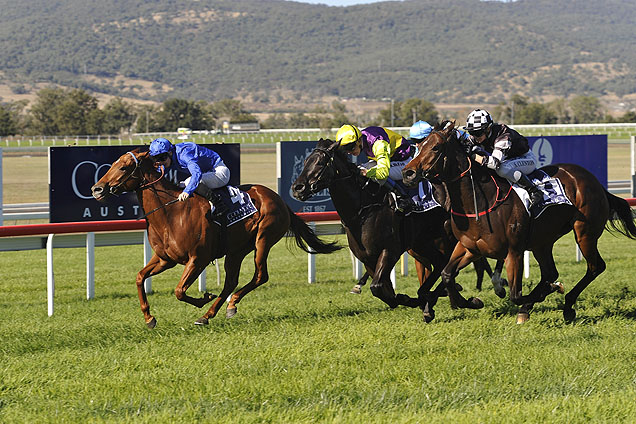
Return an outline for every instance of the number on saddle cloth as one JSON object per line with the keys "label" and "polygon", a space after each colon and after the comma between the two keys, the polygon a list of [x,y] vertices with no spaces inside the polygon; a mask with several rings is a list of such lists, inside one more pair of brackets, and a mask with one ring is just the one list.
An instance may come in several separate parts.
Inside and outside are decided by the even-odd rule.
{"label": "number on saddle cloth", "polygon": [[529,209],[529,197],[526,190],[514,183],[513,187],[530,213],[531,217],[535,218],[539,217],[548,206],[562,204],[572,205],[571,201],[569,200],[561,183],[557,178],[552,178],[539,168],[527,175],[531,181],[543,194],[543,201]]}

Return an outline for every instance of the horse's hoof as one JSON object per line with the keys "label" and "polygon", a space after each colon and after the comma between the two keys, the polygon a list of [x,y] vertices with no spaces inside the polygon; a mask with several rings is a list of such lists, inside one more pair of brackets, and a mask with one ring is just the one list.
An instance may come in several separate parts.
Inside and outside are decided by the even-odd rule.
{"label": "horse's hoof", "polygon": [[153,316],[152,319],[150,321],[146,322],[147,328],[152,329],[154,329],[155,328],[157,323],[155,318]]}
{"label": "horse's hoof", "polygon": [[435,317],[435,313],[432,311],[428,311],[430,312],[423,312],[423,320],[425,323],[429,323],[433,321]]}
{"label": "horse's hoof", "polygon": [[194,324],[203,326],[204,325],[208,325],[209,322],[207,318],[203,317],[200,317],[200,318],[196,320]]}
{"label": "horse's hoof", "polygon": [[558,282],[555,282],[550,285],[552,290],[552,292],[557,292],[561,294],[564,294],[565,291],[564,286],[562,283],[557,281]]}
{"label": "horse's hoof", "polygon": [[502,286],[499,290],[495,290],[495,294],[500,298],[502,298],[502,299],[506,297],[506,292],[504,288]]}
{"label": "horse's hoof", "polygon": [[361,287],[358,285],[356,285],[351,289],[350,293],[353,294],[361,294]]}
{"label": "horse's hoof", "polygon": [[523,324],[530,319],[530,314],[526,312],[519,312],[517,315],[517,324]]}
{"label": "horse's hoof", "polygon": [[237,309],[236,307],[234,308],[228,308],[226,311],[226,318],[229,318],[227,319],[234,317],[237,313]]}
{"label": "horse's hoof", "polygon": [[458,283],[455,283],[455,285],[456,291],[460,292],[463,291],[463,287]]}
{"label": "horse's hoof", "polygon": [[484,307],[484,303],[479,298],[475,297],[468,298],[469,308],[474,309],[480,309]]}
{"label": "horse's hoof", "polygon": [[573,323],[576,317],[576,311],[572,308],[564,308],[563,313],[564,319],[567,323]]}

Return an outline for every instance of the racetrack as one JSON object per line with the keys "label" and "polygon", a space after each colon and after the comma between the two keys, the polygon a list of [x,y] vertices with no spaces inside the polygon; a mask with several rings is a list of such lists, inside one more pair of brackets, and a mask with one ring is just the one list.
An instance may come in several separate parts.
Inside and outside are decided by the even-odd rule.
{"label": "racetrack", "polygon": [[[306,284],[306,255],[296,249],[291,254],[283,242],[274,247],[270,261],[270,281],[246,297],[231,321],[219,315],[205,329],[192,325],[202,312],[176,300],[173,294],[182,266],[153,278],[154,293],[148,299],[159,324],[155,330],[146,330],[133,283],[143,257],[141,246],[97,248],[95,300],[85,301],[85,249],[56,249],[56,314],[49,319],[46,308],[46,252],[4,252],[0,257],[1,280],[0,422],[204,422],[228,420],[236,422],[343,422],[347,423],[426,422],[633,422],[636,418],[636,373],[633,364],[636,359],[636,301],[633,271],[635,241],[605,233],[600,248],[609,268],[584,291],[577,305],[577,322],[565,325],[559,307],[564,297],[555,293],[533,311],[530,321],[521,327],[514,324],[516,308],[487,290],[475,294],[473,271],[463,271],[459,277],[467,295],[479,295],[487,306],[479,311],[451,310],[443,297],[438,304],[436,320],[431,325],[422,323],[420,310],[403,309],[389,310],[366,289],[358,296],[347,293],[353,283],[348,251],[317,257],[317,284]],[[557,243],[555,259],[567,291],[585,273],[585,264],[575,262],[573,237],[567,236]],[[414,275],[397,279],[398,289],[414,296],[417,284]],[[538,271],[533,261],[530,280],[525,280],[524,293],[538,280]],[[250,279],[253,268],[250,258],[243,265],[241,282]],[[208,289],[217,292],[213,270],[208,275]]]}

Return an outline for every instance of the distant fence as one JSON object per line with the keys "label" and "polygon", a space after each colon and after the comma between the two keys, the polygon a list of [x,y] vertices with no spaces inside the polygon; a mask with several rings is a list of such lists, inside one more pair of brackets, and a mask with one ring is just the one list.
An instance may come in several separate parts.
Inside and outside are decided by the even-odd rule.
{"label": "distant fence", "polygon": [[[176,140],[184,134],[173,132],[138,133],[120,136],[107,135],[57,136],[20,136],[0,137],[0,147],[23,147],[81,145],[127,145],[148,143],[153,139],[159,137],[166,137]],[[306,129],[262,129],[255,133],[241,134],[217,134],[213,131],[193,131],[189,136],[188,140],[200,143],[217,143],[272,144],[281,141],[314,141],[320,138],[335,137],[338,128],[322,129],[316,127]],[[615,123],[611,124],[569,124],[537,125],[510,125],[526,136],[584,135],[607,134],[609,139],[627,139],[631,136],[636,135],[636,123]],[[392,129],[404,135],[408,135],[409,127],[392,127]]]}

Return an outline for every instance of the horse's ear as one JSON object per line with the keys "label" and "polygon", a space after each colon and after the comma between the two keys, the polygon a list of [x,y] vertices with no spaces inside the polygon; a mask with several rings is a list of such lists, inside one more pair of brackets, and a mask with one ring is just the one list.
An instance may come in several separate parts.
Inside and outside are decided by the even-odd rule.
{"label": "horse's ear", "polygon": [[446,121],[444,121],[444,127],[443,132],[446,137],[448,137],[449,134],[451,134],[455,127],[456,120],[448,120]]}
{"label": "horse's ear", "polygon": [[340,145],[340,142],[336,141],[333,141],[331,145],[329,146],[329,150],[337,150]]}

